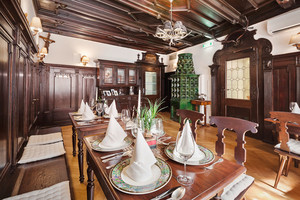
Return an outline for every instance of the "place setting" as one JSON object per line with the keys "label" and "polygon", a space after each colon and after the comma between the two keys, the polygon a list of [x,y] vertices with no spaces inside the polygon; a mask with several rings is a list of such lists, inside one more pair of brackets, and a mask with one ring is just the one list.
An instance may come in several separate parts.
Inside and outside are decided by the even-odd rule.
{"label": "place setting", "polygon": [[[192,134],[192,133],[188,119],[183,128],[183,130],[178,133],[176,143],[172,142],[165,148],[165,154],[172,160],[182,164],[191,165],[206,166],[210,164],[214,161],[215,157],[212,151],[200,145],[197,145]],[[191,155],[187,159],[186,155],[188,150]]]}
{"label": "place setting", "polygon": [[116,103],[114,99],[113,101],[110,105],[109,107],[105,108],[104,107],[105,115],[104,113],[103,118],[108,119],[112,117],[110,116],[112,116],[117,119],[118,118],[122,117],[121,116],[120,112],[119,114],[116,106]]}
{"label": "place setting", "polygon": [[82,100],[83,105],[82,103],[78,111],[78,113],[81,113],[81,115],[78,115],[74,116],[74,120],[78,122],[89,122],[93,120],[100,119],[99,117],[95,115],[90,107],[87,103],[85,105]]}

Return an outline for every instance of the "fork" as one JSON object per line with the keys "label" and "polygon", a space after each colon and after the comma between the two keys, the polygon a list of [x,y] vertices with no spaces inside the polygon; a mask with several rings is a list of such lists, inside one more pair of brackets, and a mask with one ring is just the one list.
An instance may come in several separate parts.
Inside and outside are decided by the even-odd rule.
{"label": "fork", "polygon": [[105,159],[110,157],[120,155],[124,153],[125,152],[133,150],[132,149],[132,147],[130,146],[125,148],[124,147],[123,152],[121,152],[115,153],[100,157],[101,159]]}
{"label": "fork", "polygon": [[114,156],[113,157],[102,160],[103,163],[105,163],[109,161],[120,157],[127,156],[131,155],[132,151],[125,151],[127,152],[123,152],[122,154]]}

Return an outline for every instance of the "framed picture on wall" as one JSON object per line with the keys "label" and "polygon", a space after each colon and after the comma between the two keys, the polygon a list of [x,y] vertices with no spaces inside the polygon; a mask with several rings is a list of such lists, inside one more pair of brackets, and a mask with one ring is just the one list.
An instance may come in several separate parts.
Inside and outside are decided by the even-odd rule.
{"label": "framed picture on wall", "polygon": [[134,69],[129,69],[129,84],[135,84],[136,82],[136,70]]}
{"label": "framed picture on wall", "polygon": [[104,83],[108,84],[112,84],[113,82],[113,68],[111,67],[105,67],[104,70]]}
{"label": "framed picture on wall", "polygon": [[107,89],[106,94],[107,96],[111,96],[111,92],[108,90]]}

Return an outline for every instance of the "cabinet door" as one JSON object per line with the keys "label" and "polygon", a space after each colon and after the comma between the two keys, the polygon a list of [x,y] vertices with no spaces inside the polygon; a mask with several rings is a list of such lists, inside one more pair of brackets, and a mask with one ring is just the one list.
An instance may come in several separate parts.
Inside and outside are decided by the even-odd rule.
{"label": "cabinet door", "polygon": [[149,100],[153,102],[157,99],[160,98],[160,68],[154,67],[145,67],[143,70],[142,84],[143,86],[143,96],[149,99]]}

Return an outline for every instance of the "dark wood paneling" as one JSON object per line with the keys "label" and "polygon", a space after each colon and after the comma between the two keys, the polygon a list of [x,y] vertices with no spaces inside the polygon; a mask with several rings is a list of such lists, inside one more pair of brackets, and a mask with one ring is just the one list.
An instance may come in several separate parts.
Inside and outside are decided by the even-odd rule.
{"label": "dark wood paneling", "polygon": [[42,97],[43,95],[41,108],[42,112],[41,115],[43,120],[39,120],[43,126],[69,124],[70,120],[67,113],[77,111],[80,105],[82,98],[86,102],[90,103],[90,100],[95,98],[96,82],[96,68],[81,67],[75,66],[62,65],[54,64],[45,64],[42,68],[42,72],[40,73],[43,77],[41,85],[43,89],[41,95]]}

